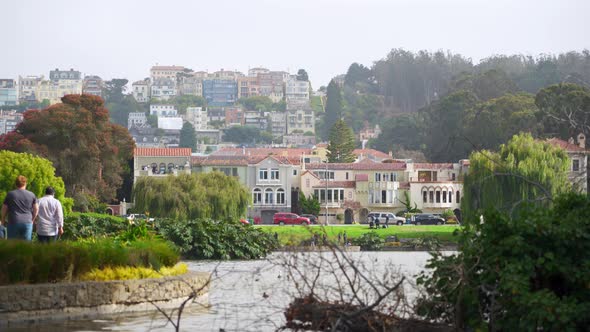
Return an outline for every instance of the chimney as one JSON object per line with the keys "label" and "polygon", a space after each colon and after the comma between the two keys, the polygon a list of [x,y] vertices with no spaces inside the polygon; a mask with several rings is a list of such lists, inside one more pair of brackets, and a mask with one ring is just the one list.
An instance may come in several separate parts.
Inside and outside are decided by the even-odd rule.
{"label": "chimney", "polygon": [[583,133],[579,133],[577,137],[579,146],[580,148],[585,149],[585,135]]}
{"label": "chimney", "polygon": [[568,143],[571,144],[575,144],[574,138],[572,137],[571,136],[568,140]]}
{"label": "chimney", "polygon": [[391,150],[388,152],[389,157],[392,159],[393,159],[393,154]]}

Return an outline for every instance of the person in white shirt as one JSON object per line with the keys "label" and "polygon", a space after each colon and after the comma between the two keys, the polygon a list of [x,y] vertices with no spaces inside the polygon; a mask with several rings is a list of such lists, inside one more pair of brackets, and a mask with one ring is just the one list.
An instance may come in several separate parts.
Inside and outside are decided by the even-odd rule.
{"label": "person in white shirt", "polygon": [[56,199],[54,198],[55,190],[51,187],[47,187],[45,191],[45,196],[38,200],[39,208],[39,212],[36,221],[36,228],[38,241],[44,243],[55,241],[63,232],[63,212],[61,203]]}

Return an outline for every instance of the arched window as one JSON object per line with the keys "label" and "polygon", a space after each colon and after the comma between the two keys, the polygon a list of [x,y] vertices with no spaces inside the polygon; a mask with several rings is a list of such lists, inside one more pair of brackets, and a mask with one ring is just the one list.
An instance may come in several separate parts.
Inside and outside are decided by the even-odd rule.
{"label": "arched window", "polygon": [[174,167],[175,167],[173,163],[169,163],[168,166],[168,172],[171,173],[173,172]]}
{"label": "arched window", "polygon": [[160,175],[161,174],[165,174],[166,172],[166,164],[164,163],[160,163],[159,168]]}
{"label": "arched window", "polygon": [[273,190],[271,188],[267,188],[265,191],[265,204],[269,205],[272,204],[273,204]]}
{"label": "arched window", "polygon": [[453,201],[453,192],[451,191],[449,191],[448,194],[449,203],[452,203]]}
{"label": "arched window", "polygon": [[256,187],[253,191],[253,204],[261,204],[262,202],[262,193],[261,189],[257,188]]}
{"label": "arched window", "polygon": [[285,193],[284,189],[280,188],[279,188],[276,193],[276,203],[279,204],[285,204]]}
{"label": "arched window", "polygon": [[460,193],[461,192],[457,190],[456,193],[456,203],[459,204],[460,202],[461,197]]}
{"label": "arched window", "polygon": [[158,165],[156,163],[152,163],[151,165],[152,171],[153,173],[157,173],[158,169]]}
{"label": "arched window", "polygon": [[423,203],[427,203],[428,199],[428,192],[427,188],[422,188],[422,193]]}

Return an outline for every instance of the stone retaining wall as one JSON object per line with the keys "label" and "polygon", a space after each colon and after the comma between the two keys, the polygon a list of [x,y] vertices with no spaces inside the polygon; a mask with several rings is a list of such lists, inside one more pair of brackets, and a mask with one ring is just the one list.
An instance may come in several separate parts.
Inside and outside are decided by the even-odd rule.
{"label": "stone retaining wall", "polygon": [[106,314],[156,310],[154,304],[167,308],[176,306],[188,297],[191,293],[196,292],[196,301],[203,303],[207,301],[206,296],[208,291],[210,274],[201,272],[191,272],[181,276],[152,279],[130,280],[99,282],[85,282],[0,286],[0,327],[20,323],[48,320],[91,317]]}

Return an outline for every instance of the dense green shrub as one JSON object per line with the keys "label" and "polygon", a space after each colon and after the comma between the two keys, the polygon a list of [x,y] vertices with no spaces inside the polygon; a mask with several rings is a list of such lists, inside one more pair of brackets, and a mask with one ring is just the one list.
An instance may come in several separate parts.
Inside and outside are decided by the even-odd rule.
{"label": "dense green shrub", "polygon": [[137,241],[126,244],[110,239],[92,240],[74,242],[62,241],[48,244],[20,241],[0,241],[0,284],[54,282],[68,280],[75,280],[83,274],[95,268],[100,268],[122,266],[145,267],[152,267],[157,270],[164,266],[172,266],[178,262],[179,254],[176,248],[171,244],[159,239]]}
{"label": "dense green shrub", "polygon": [[73,240],[102,237],[113,236],[125,230],[129,227],[129,222],[121,217],[95,213],[72,213],[64,219],[64,233],[62,236],[63,239]]}
{"label": "dense green shrub", "polygon": [[217,222],[209,219],[187,220],[180,220],[162,219],[156,221],[156,228],[159,234],[179,247],[183,256],[193,259],[256,259],[266,256],[270,251],[279,245],[273,236],[253,227],[234,221]]}
{"label": "dense green shrub", "polygon": [[384,239],[379,236],[374,230],[370,232],[366,233],[357,238],[353,239],[353,243],[361,247],[361,250],[372,251],[376,251],[381,250],[385,242]]}
{"label": "dense green shrub", "polygon": [[436,254],[427,266],[432,271],[424,272],[418,279],[418,284],[422,285],[426,292],[417,302],[417,313],[428,319],[439,320],[452,324],[459,330],[522,331],[584,331],[590,325],[590,202],[587,197],[569,194],[553,200],[553,207],[524,206],[514,218],[494,210],[487,210],[482,218],[471,218],[459,235],[459,253],[455,255]]}

